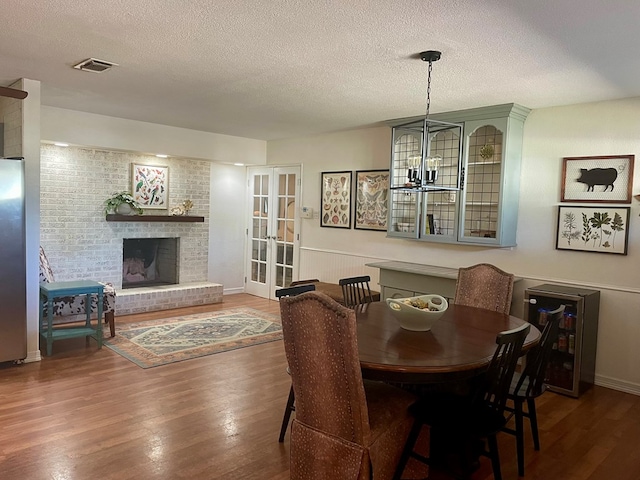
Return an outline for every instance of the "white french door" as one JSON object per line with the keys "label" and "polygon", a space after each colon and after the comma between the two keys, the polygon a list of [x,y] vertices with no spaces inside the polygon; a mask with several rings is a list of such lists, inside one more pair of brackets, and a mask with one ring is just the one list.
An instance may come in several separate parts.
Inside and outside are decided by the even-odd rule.
{"label": "white french door", "polygon": [[247,257],[245,292],[266,298],[275,298],[274,291],[279,288],[288,286],[297,272],[299,253],[299,232],[298,209],[300,194],[300,167],[257,167],[248,169],[248,201],[249,211],[247,235]]}

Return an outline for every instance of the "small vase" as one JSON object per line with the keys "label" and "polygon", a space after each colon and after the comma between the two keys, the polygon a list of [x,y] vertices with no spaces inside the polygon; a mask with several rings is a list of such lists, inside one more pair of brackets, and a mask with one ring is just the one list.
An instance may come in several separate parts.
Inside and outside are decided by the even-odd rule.
{"label": "small vase", "polygon": [[130,204],[125,203],[121,203],[116,209],[116,213],[122,215],[131,215],[135,212],[134,211]]}

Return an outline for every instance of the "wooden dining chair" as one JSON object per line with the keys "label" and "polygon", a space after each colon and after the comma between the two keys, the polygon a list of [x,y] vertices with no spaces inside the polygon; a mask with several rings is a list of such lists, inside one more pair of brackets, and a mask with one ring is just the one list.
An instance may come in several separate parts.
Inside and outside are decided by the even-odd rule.
{"label": "wooden dining chair", "polygon": [[[518,471],[519,476],[524,476],[524,437],[523,418],[529,418],[535,451],[540,449],[535,399],[543,394],[546,389],[545,379],[548,361],[551,353],[553,343],[557,338],[560,323],[564,315],[565,305],[561,305],[560,307],[547,313],[547,322],[544,326],[538,345],[527,354],[525,367],[522,373],[515,373],[509,390],[508,399],[512,405],[507,405],[506,410],[511,413],[508,419],[513,417],[515,421],[515,429],[504,427],[503,431],[516,436]],[[527,405],[527,411],[523,410],[525,401]]]}
{"label": "wooden dining chair", "polygon": [[299,280],[293,281],[290,283],[290,287],[301,285],[304,285],[312,283],[316,283],[320,281],[319,279],[307,279],[305,280]]}
{"label": "wooden dining chair", "polygon": [[[289,393],[283,417],[279,438],[280,443],[284,442],[284,438],[289,424],[290,418],[295,409],[295,395],[292,383]],[[276,290],[275,295],[278,298],[294,296],[307,292],[315,290],[315,285],[311,284],[302,284],[293,286]],[[290,376],[290,370],[287,366],[287,372]]]}
{"label": "wooden dining chair", "polygon": [[290,448],[290,479],[295,480],[311,480],[330,479],[353,480],[388,479],[392,477],[412,424],[408,409],[415,400],[413,394],[384,383],[363,380],[358,353],[356,317],[355,311],[342,306],[323,293],[316,291],[293,297],[281,297],[280,304],[285,350],[296,395],[296,416],[292,424]]}
{"label": "wooden dining chair", "polygon": [[291,296],[295,296],[306,292],[315,290],[315,285],[311,284],[300,284],[302,285],[291,286],[286,288],[282,288],[275,291],[276,298],[279,298]]}
{"label": "wooden dining chair", "polygon": [[459,305],[472,306],[509,314],[513,291],[514,275],[506,272],[490,264],[481,263],[468,267],[459,269],[458,274],[454,303]]}
{"label": "wooden dining chair", "polygon": [[[468,396],[460,396],[446,393],[426,395],[415,403],[409,410],[416,417],[397,469],[393,478],[399,480],[410,457],[429,464],[438,457],[436,452],[462,445],[469,445],[468,439],[487,439],[488,450],[483,449],[476,452],[490,458],[495,480],[502,480],[496,434],[502,430],[506,423],[505,412],[507,397],[517,362],[530,327],[528,323],[517,328],[498,334],[496,340],[497,346],[487,370],[480,378],[476,390]],[[428,458],[414,451],[415,444],[424,425],[430,426],[430,451]],[[467,453],[462,451],[463,458]]]}
{"label": "wooden dining chair", "polygon": [[366,275],[367,276],[359,276],[340,279],[338,284],[342,287],[344,307],[353,308],[366,303],[370,303],[373,301],[369,284],[370,280],[370,276]]}

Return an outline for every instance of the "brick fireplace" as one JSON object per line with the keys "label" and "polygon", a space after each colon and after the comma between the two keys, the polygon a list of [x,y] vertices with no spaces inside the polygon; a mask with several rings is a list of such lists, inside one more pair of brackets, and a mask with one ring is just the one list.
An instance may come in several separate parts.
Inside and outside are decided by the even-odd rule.
{"label": "brick fireplace", "polygon": [[[91,279],[113,283],[117,290],[116,315],[174,308],[222,301],[222,285],[208,282],[209,208],[210,163],[206,161],[174,158],[162,159],[162,164],[169,166],[169,206],[177,205],[190,198],[194,204],[190,214],[206,218],[202,223],[145,221],[144,216],[124,222],[106,222],[103,202],[116,191],[130,191],[131,163],[156,164],[158,159],[154,156],[77,147],[57,147],[53,145],[41,145],[41,209],[40,240],[56,272],[57,281]],[[123,239],[180,238],[177,253],[177,284],[123,289]],[[147,209],[144,215],[167,215],[167,210]]]}

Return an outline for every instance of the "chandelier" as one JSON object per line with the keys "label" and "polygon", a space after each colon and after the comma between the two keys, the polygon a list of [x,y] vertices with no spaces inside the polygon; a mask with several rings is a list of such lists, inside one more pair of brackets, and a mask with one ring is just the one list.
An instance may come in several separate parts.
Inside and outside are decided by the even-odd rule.
{"label": "chandelier", "polygon": [[[434,120],[430,118],[431,88],[431,80],[433,64],[441,58],[441,52],[430,50],[419,53],[421,60],[428,62],[428,71],[426,97],[426,112],[424,117],[410,122],[395,126],[393,132],[394,148],[392,162],[392,167],[394,178],[393,184],[390,188],[394,190],[419,191],[455,191],[461,189],[462,177],[462,138],[463,124],[458,124]],[[446,175],[441,176],[440,172],[446,170]],[[407,136],[416,141],[406,141]],[[403,147],[398,149],[400,143]]]}

